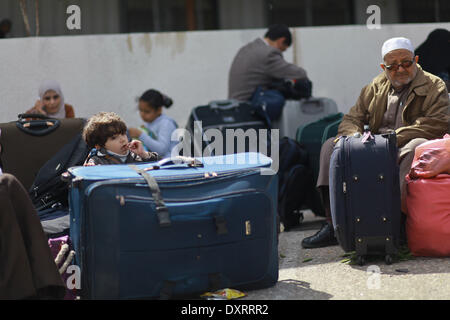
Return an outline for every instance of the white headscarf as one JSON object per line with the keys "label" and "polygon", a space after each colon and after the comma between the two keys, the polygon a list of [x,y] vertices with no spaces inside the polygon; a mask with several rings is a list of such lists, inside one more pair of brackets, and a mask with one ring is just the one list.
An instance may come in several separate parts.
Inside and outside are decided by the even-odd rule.
{"label": "white headscarf", "polygon": [[59,83],[54,80],[47,80],[42,82],[39,88],[39,96],[41,101],[43,101],[43,97],[45,93],[51,90],[55,91],[60,97],[60,103],[59,108],[57,113],[53,114],[49,114],[49,116],[56,118],[65,118],[66,114],[65,113],[64,101],[64,97],[61,89]]}

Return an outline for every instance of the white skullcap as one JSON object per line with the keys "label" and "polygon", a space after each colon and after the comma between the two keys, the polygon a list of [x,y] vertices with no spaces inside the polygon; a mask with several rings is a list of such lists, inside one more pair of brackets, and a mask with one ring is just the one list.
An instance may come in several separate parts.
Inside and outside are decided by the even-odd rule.
{"label": "white skullcap", "polygon": [[413,53],[414,55],[414,49],[410,40],[406,38],[402,37],[397,37],[386,40],[384,43],[381,50],[383,60],[386,54],[394,50],[401,49],[405,49]]}

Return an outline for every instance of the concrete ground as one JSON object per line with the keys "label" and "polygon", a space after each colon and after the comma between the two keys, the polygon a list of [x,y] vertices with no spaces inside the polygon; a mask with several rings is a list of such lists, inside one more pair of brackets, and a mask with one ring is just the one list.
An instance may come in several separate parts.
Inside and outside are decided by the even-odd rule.
{"label": "concrete ground", "polygon": [[301,244],[302,239],[313,234],[320,228],[323,218],[317,218],[309,211],[305,211],[305,219],[299,227],[279,234],[279,280],[276,285],[270,288],[245,292],[247,296],[242,300],[407,300],[411,299],[420,300],[450,300],[450,258],[403,257],[407,260],[396,261],[391,265],[386,265],[383,257],[371,259],[363,266],[349,263],[349,256],[338,246],[313,249],[302,249]]}

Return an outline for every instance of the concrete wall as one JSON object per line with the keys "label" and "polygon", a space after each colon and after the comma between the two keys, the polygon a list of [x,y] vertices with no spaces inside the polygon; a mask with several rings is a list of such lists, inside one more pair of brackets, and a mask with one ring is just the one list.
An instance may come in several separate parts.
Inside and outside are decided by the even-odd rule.
{"label": "concrete wall", "polygon": [[[32,106],[36,100],[39,83],[44,79],[55,79],[60,82],[67,102],[74,105],[77,117],[88,117],[99,111],[110,110],[119,113],[130,125],[135,126],[141,123],[137,110],[136,98],[148,88],[157,88],[174,99],[174,105],[165,112],[177,120],[180,126],[185,126],[190,110],[195,106],[207,103],[211,100],[226,98],[228,70],[236,51],[243,45],[264,33],[264,28],[250,30],[136,34],[49,37],[35,38],[9,39],[0,40],[0,82],[0,122],[14,121],[18,114]],[[383,25],[381,30],[369,30],[364,26],[314,27],[293,29],[294,45],[285,52],[286,59],[302,66],[306,69],[314,85],[313,95],[333,98],[342,112],[347,112],[356,100],[362,87],[380,72],[380,49],[383,41],[390,37],[403,35],[410,38],[416,47],[425,40],[429,32],[439,27],[450,28],[450,23],[434,24]]]}

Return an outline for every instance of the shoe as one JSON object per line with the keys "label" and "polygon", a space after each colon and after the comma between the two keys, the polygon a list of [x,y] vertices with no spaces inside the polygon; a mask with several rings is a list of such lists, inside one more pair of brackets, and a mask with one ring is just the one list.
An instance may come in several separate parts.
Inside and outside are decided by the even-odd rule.
{"label": "shoe", "polygon": [[303,213],[299,211],[294,211],[286,217],[283,222],[284,230],[287,231],[291,230],[292,228],[300,226],[301,222],[303,221],[304,217]]}
{"label": "shoe", "polygon": [[302,243],[302,247],[306,249],[311,248],[317,248],[329,246],[336,245],[339,243],[334,235],[334,231],[332,225],[328,223],[324,223],[322,227],[317,233],[312,236],[303,239]]}

